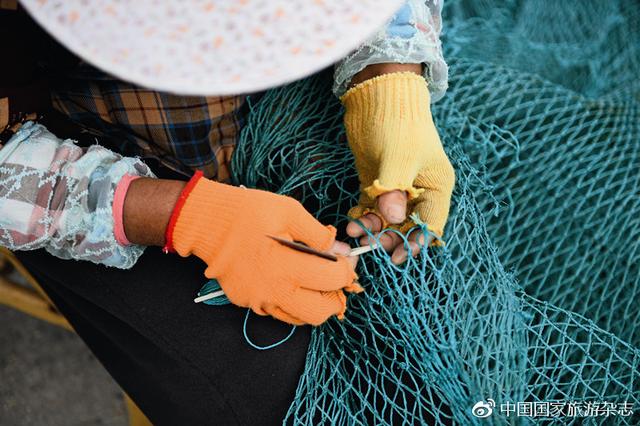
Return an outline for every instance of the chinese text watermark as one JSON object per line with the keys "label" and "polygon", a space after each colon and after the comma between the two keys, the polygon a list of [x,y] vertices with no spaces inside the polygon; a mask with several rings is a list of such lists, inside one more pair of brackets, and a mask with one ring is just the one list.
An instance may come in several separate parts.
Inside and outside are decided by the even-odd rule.
{"label": "chinese text watermark", "polygon": [[591,401],[546,401],[524,402],[507,402],[497,405],[493,399],[488,399],[485,401],[479,401],[472,407],[471,411],[474,416],[480,418],[486,418],[495,414],[500,414],[507,417],[557,418],[560,417],[580,417],[584,418],[591,417],[601,417],[618,416],[627,417],[633,414],[633,404],[629,402]]}

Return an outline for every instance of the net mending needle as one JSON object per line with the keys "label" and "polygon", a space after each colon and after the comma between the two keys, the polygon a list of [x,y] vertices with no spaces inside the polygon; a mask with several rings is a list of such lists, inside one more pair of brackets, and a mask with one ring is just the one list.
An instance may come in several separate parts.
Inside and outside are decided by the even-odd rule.
{"label": "net mending needle", "polygon": [[[271,238],[287,246],[303,252],[316,255],[333,261],[337,261],[337,257],[331,254],[314,250],[305,245],[276,237],[268,236]],[[379,247],[377,243],[371,245],[354,248],[350,250],[349,257],[361,255],[374,250]],[[224,290],[217,290],[217,291],[195,298],[193,302],[198,303],[224,295]]]}

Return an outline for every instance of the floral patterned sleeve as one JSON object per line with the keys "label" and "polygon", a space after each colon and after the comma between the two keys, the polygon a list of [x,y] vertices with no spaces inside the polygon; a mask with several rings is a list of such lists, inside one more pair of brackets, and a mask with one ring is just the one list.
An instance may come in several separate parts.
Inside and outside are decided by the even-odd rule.
{"label": "floral patterned sleeve", "polygon": [[149,168],[137,158],[123,157],[99,145],[83,149],[70,140],[61,140],[39,124],[28,122],[0,149],[0,245],[13,250],[30,250],[43,248],[58,258],[84,260],[120,268],[131,268],[145,249],[137,245],[122,246],[115,240],[112,207],[115,188],[124,174],[155,177]]}
{"label": "floral patterned sleeve", "polygon": [[339,97],[345,92],[352,77],[368,65],[380,63],[424,63],[424,76],[428,83],[432,102],[435,102],[443,97],[448,85],[448,67],[443,57],[440,39],[442,27],[441,13],[443,0],[407,0],[388,24],[369,40],[337,64],[335,71],[333,92]]}

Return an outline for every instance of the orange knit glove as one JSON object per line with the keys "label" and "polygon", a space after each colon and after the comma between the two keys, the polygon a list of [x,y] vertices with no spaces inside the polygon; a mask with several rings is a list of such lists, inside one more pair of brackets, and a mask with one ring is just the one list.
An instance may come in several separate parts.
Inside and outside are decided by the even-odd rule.
{"label": "orange knit glove", "polygon": [[269,235],[303,243],[314,249],[327,251],[335,241],[335,228],[322,225],[293,198],[258,190],[239,188],[196,177],[188,185],[183,206],[176,205],[175,222],[170,240],[176,251],[182,256],[196,255],[207,263],[205,274],[207,278],[216,278],[230,301],[238,306],[249,307],[259,315],[270,315],[285,322],[298,325],[308,324],[319,325],[333,315],[343,316],[346,309],[346,297],[343,291],[359,292],[363,289],[355,282],[356,274],[347,259],[339,256],[336,262],[288,248],[269,238]]}

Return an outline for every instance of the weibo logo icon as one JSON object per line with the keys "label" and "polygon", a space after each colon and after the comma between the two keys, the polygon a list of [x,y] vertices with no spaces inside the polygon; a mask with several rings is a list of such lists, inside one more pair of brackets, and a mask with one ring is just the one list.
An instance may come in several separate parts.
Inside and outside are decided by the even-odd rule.
{"label": "weibo logo icon", "polygon": [[495,401],[489,398],[486,402],[484,401],[478,401],[472,408],[472,413],[475,417],[480,418],[485,418],[489,417],[492,413],[495,406]]}

